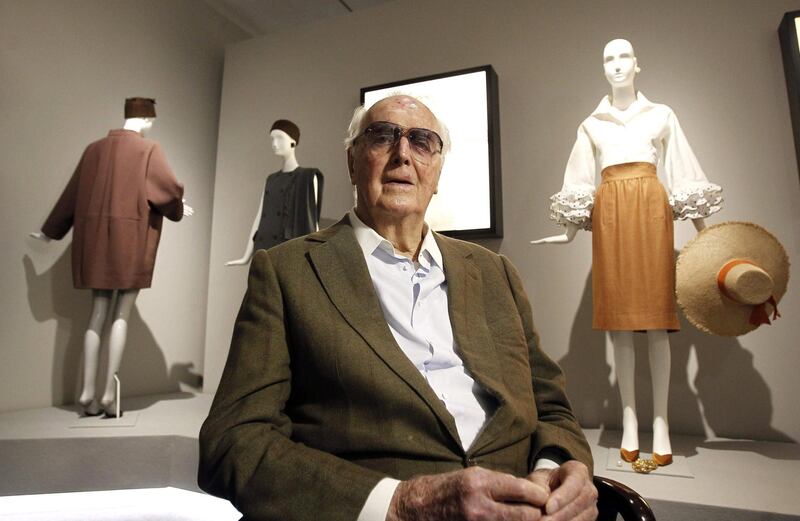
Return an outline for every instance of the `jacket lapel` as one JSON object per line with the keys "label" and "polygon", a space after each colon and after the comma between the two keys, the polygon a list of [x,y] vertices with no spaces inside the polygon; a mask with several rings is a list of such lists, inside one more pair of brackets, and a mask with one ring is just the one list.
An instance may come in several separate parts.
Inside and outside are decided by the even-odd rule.
{"label": "jacket lapel", "polygon": [[469,451],[473,455],[486,447],[513,423],[513,415],[510,407],[505,404],[509,401],[508,390],[503,379],[503,369],[498,362],[494,343],[485,318],[482,289],[483,282],[480,270],[471,259],[471,253],[462,251],[455,242],[436,233],[436,239],[442,253],[448,289],[449,312],[459,356],[461,357],[471,377],[498,401],[496,412],[487,420]]}
{"label": "jacket lapel", "polygon": [[322,242],[319,246],[310,249],[309,256],[316,273],[328,296],[347,322],[365,341],[377,356],[422,399],[443,424],[455,442],[459,439],[453,418],[419,372],[398,346],[388,327],[372,283],[367,266],[348,220],[347,216],[336,224],[321,232],[310,235],[306,240]]}

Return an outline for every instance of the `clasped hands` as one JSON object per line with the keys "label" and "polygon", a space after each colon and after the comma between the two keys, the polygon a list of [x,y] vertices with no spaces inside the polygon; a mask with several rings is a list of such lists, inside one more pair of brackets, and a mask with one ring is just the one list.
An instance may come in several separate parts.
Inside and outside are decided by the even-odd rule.
{"label": "clasped hands", "polygon": [[538,521],[591,521],[597,518],[597,493],[588,470],[584,464],[574,460],[566,462],[557,468],[536,470],[525,478],[518,478],[511,475],[477,467],[473,467],[443,474],[420,476],[400,483],[393,496],[387,516],[387,521]]}

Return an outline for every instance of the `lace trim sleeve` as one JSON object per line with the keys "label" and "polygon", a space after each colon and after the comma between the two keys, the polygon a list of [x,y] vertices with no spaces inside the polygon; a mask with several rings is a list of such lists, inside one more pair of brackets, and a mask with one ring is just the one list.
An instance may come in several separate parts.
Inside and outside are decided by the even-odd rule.
{"label": "lace trim sleeve", "polygon": [[551,196],[550,215],[550,219],[561,225],[565,225],[568,222],[578,225],[580,229],[591,230],[591,216],[594,200],[594,193],[587,191],[562,191]]}
{"label": "lace trim sleeve", "polygon": [[722,188],[718,185],[711,183],[702,183],[695,186],[677,191],[671,194],[669,198],[669,202],[673,210],[673,219],[678,220],[704,218],[709,216],[719,211],[723,201],[721,194]]}

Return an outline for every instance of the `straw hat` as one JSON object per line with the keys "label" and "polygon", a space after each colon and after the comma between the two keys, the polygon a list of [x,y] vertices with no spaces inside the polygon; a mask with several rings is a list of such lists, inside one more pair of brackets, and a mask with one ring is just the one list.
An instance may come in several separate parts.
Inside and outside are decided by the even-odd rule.
{"label": "straw hat", "polygon": [[765,323],[770,324],[770,313],[773,320],[778,317],[777,304],[786,292],[789,275],[789,261],[785,250],[778,240],[764,228],[750,222],[726,222],[711,226],[702,231],[683,248],[678,258],[676,268],[676,290],[678,303],[690,322],[704,332],[724,336],[736,336],[745,334]]}

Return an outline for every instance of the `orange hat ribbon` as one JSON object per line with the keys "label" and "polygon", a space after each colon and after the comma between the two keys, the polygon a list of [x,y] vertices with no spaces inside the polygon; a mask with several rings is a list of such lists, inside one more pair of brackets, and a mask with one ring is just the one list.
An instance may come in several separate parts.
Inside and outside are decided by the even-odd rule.
{"label": "orange hat ribbon", "polygon": [[[766,304],[769,303],[773,309],[772,321],[781,316],[777,308],[777,303],[773,295],[768,300],[760,304],[755,305],[749,320],[750,324],[757,326],[764,324],[771,325],[769,315],[766,310]],[[749,261],[737,259],[732,260],[725,264],[718,274],[717,281],[718,287],[721,293],[729,299],[734,300],[728,292],[724,282],[727,275],[734,266],[745,264],[752,265],[758,267],[757,265]]]}

